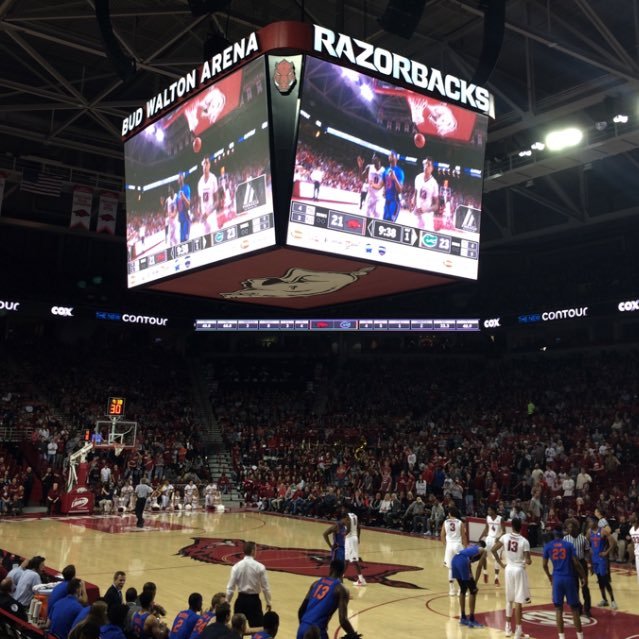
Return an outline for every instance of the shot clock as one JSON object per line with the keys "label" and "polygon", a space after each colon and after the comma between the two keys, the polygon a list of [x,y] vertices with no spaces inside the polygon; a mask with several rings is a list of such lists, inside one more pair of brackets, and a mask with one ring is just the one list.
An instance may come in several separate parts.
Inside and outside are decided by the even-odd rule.
{"label": "shot clock", "polygon": [[119,397],[109,397],[107,403],[106,416],[112,418],[123,417],[125,414],[125,398]]}

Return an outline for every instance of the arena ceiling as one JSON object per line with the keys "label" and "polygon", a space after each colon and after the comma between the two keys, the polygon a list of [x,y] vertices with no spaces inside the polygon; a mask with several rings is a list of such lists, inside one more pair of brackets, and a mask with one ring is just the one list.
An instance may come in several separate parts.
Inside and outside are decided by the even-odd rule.
{"label": "arena ceiling", "polygon": [[[104,51],[92,0],[0,0],[0,49],[2,57],[0,80],[0,170],[8,175],[1,224],[5,271],[32,251],[35,234],[57,234],[55,261],[65,269],[95,270],[100,261],[110,261],[108,244],[123,247],[124,237],[107,240],[97,237],[78,254],[66,228],[68,211],[37,211],[38,206],[26,205],[18,187],[23,166],[51,165],[64,174],[69,190],[74,182],[121,190],[123,179],[121,119],[146,99],[201,62],[203,44],[211,29],[223,33],[231,42],[273,21],[300,19],[339,30],[462,77],[472,77],[480,59],[484,35],[483,0],[429,0],[410,40],[386,32],[378,22],[389,1],[379,0],[232,0],[229,11],[194,17],[186,0],[110,0],[113,30],[123,50],[136,61],[137,73],[126,83],[119,78]],[[503,47],[487,86],[496,97],[496,117],[489,125],[482,238],[484,255],[537,238],[550,239],[630,219],[637,213],[636,173],[639,169],[637,89],[639,85],[639,1],[631,0],[507,0]],[[565,124],[578,125],[585,131],[585,143],[571,150],[555,154],[546,151],[520,156],[552,128]],[[618,113],[630,116],[627,123],[612,122]],[[34,243],[51,259],[40,237]]]}

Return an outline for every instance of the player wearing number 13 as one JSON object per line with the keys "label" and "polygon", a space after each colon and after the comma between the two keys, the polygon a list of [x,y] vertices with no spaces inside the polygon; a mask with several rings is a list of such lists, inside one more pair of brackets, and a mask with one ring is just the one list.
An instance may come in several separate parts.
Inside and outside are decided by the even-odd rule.
{"label": "player wearing number 13", "polygon": [[[506,625],[505,632],[507,637],[512,635],[512,628],[511,624],[514,604],[516,622],[515,639],[522,637],[522,604],[530,602],[530,593],[525,565],[531,565],[530,546],[528,540],[521,535],[521,522],[520,518],[514,518],[511,523],[513,532],[504,534],[493,546],[492,553],[495,560],[505,571]],[[503,547],[503,555],[507,561],[505,565],[498,554]]]}
{"label": "player wearing number 13", "polygon": [[317,625],[322,639],[328,639],[327,627],[329,622],[336,609],[338,612],[340,626],[345,630],[347,634],[354,638],[358,636],[349,621],[347,615],[348,601],[349,597],[348,592],[342,583],[345,566],[343,561],[336,559],[331,561],[329,576],[320,579],[312,584],[298,611],[298,617],[300,624],[297,634],[297,639],[302,639],[309,628]]}
{"label": "player wearing number 13", "polygon": [[[555,539],[545,545],[543,551],[543,569],[552,585],[552,599],[555,606],[559,639],[564,639],[563,604],[565,598],[572,610],[573,620],[577,633],[577,639],[583,639],[583,635],[579,610],[578,590],[575,581],[575,572],[583,583],[586,577],[583,568],[576,557],[574,545],[562,539],[563,533],[562,528],[558,528],[553,531]],[[552,576],[549,571],[548,566],[549,559],[553,566]]]}

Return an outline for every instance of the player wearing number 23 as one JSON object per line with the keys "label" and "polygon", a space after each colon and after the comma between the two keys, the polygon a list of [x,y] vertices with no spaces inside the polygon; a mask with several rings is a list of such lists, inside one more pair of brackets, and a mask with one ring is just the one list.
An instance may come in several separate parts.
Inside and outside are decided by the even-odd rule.
{"label": "player wearing number 23", "polygon": [[315,626],[319,627],[321,639],[329,639],[327,630],[329,621],[336,610],[338,611],[340,626],[346,631],[347,635],[353,638],[358,637],[347,616],[348,601],[349,597],[347,589],[343,586],[342,582],[345,566],[343,561],[336,559],[331,561],[329,576],[320,579],[312,584],[298,611],[299,627],[297,634],[297,639],[303,639],[305,633],[310,627]]}
{"label": "player wearing number 23", "polygon": [[384,173],[384,190],[385,200],[383,220],[394,222],[397,218],[400,211],[400,195],[403,189],[404,179],[404,172],[402,168],[397,165],[398,158],[396,151],[389,151],[389,166]]}
{"label": "player wearing number 23", "polygon": [[[574,623],[578,639],[583,638],[579,609],[579,602],[577,586],[574,575],[578,574],[583,584],[586,577],[583,568],[576,557],[574,545],[562,539],[564,531],[560,528],[553,530],[555,539],[545,544],[543,551],[543,569],[552,584],[552,600],[557,612],[557,618],[558,632],[561,638],[564,632],[563,615],[563,603],[565,598],[572,610]],[[553,568],[552,576],[548,568],[549,560],[552,564]]]}

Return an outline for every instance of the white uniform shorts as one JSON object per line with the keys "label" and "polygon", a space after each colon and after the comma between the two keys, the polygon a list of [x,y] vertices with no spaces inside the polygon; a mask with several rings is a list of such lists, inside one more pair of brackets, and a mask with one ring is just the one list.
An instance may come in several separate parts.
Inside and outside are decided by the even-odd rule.
{"label": "white uniform shorts", "polygon": [[444,563],[446,567],[451,568],[452,561],[453,557],[461,551],[464,547],[462,543],[458,542],[457,543],[447,544],[445,550]]}
{"label": "white uniform shorts", "polygon": [[354,538],[348,538],[348,536],[345,540],[345,561],[350,562],[355,562],[359,560],[359,543],[358,539]]}
{"label": "white uniform shorts", "polygon": [[530,602],[530,592],[527,573],[524,566],[513,565],[507,564],[505,571],[505,591],[506,601],[513,603],[524,604]]}

